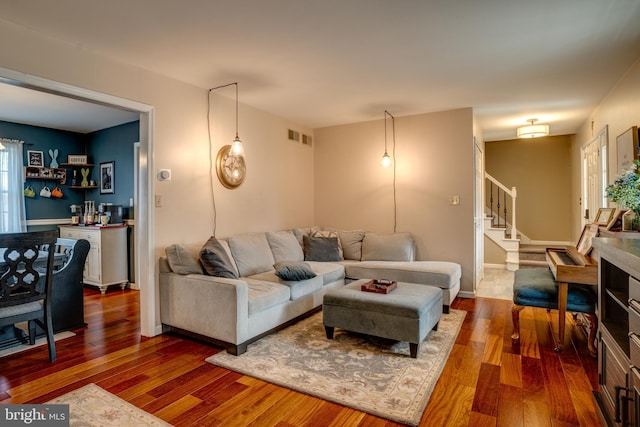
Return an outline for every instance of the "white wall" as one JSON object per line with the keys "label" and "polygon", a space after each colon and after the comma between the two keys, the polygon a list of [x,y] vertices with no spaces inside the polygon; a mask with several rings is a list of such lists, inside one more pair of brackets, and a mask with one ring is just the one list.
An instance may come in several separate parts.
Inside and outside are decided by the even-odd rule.
{"label": "white wall", "polygon": [[[149,298],[150,313],[142,314],[158,327],[160,321],[157,308],[157,261],[166,246],[173,243],[196,243],[205,241],[212,233],[213,204],[209,188],[211,175],[207,123],[207,105],[208,91],[138,68],[111,60],[80,48],[61,43],[0,19],[0,39],[12,41],[0,44],[0,68],[6,69],[151,105],[154,109],[153,150],[150,154],[156,168],[172,168],[172,182],[155,182],[155,193],[162,196],[163,206],[154,210],[152,264],[156,266],[148,281],[155,289],[143,290]],[[247,176],[245,183],[236,190],[226,190],[213,178],[218,217],[217,235],[221,236],[258,230],[271,230],[313,224],[313,149],[287,141],[287,128],[312,133],[308,130],[265,112],[240,104],[240,136],[245,141]],[[217,93],[212,98],[213,160],[220,146],[230,143],[235,135],[235,92],[230,88],[231,100]],[[242,83],[240,83],[240,99],[242,95]]]}
{"label": "white wall", "polygon": [[[397,231],[413,232],[417,245],[417,258],[423,260],[442,260],[458,262],[463,266],[462,291],[473,292],[473,261],[474,257],[473,198],[474,177],[473,170],[473,126],[472,109],[464,109],[396,118],[396,145]],[[383,169],[379,163],[384,150],[384,120],[374,121],[315,129],[315,187],[316,223],[321,226],[330,226],[345,229],[362,229],[385,233],[393,232],[393,169]],[[450,206],[449,198],[454,195],[460,196],[460,206]],[[392,140],[387,137],[388,151],[392,152]],[[387,124],[388,130],[391,125],[389,118]]]}

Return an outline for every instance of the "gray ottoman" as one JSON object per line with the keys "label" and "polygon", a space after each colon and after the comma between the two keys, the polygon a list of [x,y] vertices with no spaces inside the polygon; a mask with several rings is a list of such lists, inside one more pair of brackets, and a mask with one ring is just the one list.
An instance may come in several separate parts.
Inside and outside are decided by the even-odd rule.
{"label": "gray ottoman", "polygon": [[409,342],[410,346],[411,357],[416,358],[418,353],[419,345],[433,328],[435,331],[443,312],[442,299],[442,289],[436,287],[402,282],[392,291],[388,294],[380,294],[361,291],[361,284],[369,281],[365,279],[353,282],[342,288],[331,291],[324,295],[323,304],[323,321],[328,339],[332,339],[335,327],[355,332],[401,341]]}

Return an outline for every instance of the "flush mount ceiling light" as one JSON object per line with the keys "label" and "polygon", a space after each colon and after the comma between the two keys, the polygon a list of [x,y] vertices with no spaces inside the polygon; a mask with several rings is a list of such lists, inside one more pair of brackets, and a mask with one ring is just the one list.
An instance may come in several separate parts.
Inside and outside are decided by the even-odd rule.
{"label": "flush mount ceiling light", "polygon": [[386,110],[384,111],[385,139],[384,137],[385,143],[385,150],[381,160],[381,165],[386,168],[390,166],[392,162],[392,159],[387,150],[387,116],[391,117],[392,121],[392,132],[393,144],[395,148],[395,124],[394,117]]}
{"label": "flush mount ceiling light", "polygon": [[541,137],[549,135],[549,125],[536,125],[537,119],[529,119],[530,120],[526,120],[531,124],[529,125],[517,128],[517,138],[532,138]]}

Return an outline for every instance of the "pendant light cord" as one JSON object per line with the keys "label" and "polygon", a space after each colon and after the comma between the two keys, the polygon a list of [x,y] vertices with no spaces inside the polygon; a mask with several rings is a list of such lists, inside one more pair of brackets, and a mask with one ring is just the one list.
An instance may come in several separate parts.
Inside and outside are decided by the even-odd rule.
{"label": "pendant light cord", "polygon": [[208,92],[207,106],[207,126],[209,147],[210,177],[210,187],[213,209],[212,228],[213,236],[216,237],[217,223],[217,212],[214,188],[214,173],[215,163],[213,157],[213,147],[211,135],[211,122],[210,118],[211,112],[211,93],[215,90],[235,85],[236,93],[236,140],[238,137],[238,83],[236,82],[211,88]]}
{"label": "pendant light cord", "polygon": [[393,183],[392,187],[393,191],[393,232],[395,233],[397,230],[397,208],[396,185],[396,157],[395,118],[389,111],[385,110],[385,117],[384,121],[385,129],[385,156],[387,153],[387,115],[391,118],[392,122],[392,152],[393,174]]}

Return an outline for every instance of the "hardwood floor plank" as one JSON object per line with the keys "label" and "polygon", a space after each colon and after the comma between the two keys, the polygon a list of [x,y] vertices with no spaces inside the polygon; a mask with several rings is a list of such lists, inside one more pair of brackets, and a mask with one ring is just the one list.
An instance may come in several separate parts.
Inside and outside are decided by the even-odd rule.
{"label": "hardwood floor plank", "polygon": [[[255,379],[205,362],[205,358],[220,351],[220,348],[177,335],[164,335],[148,338],[139,335],[138,291],[111,290],[103,297],[97,290],[85,290],[85,320],[90,326],[76,330],[76,336],[57,342],[58,360],[49,364],[45,346],[0,359],[0,403],[41,403],[90,383],[94,383],[176,426],[241,425],[288,427],[331,425],[400,427],[400,424]],[[468,311],[462,327],[420,422],[420,427],[443,426],[596,426],[598,421],[591,392],[597,387],[597,361],[586,354],[586,337],[569,316],[567,320],[567,341],[562,355],[555,354],[552,330],[557,327],[557,317],[540,309],[527,308],[521,312],[521,345],[511,345],[511,301],[477,298],[455,300],[451,308]]]}

